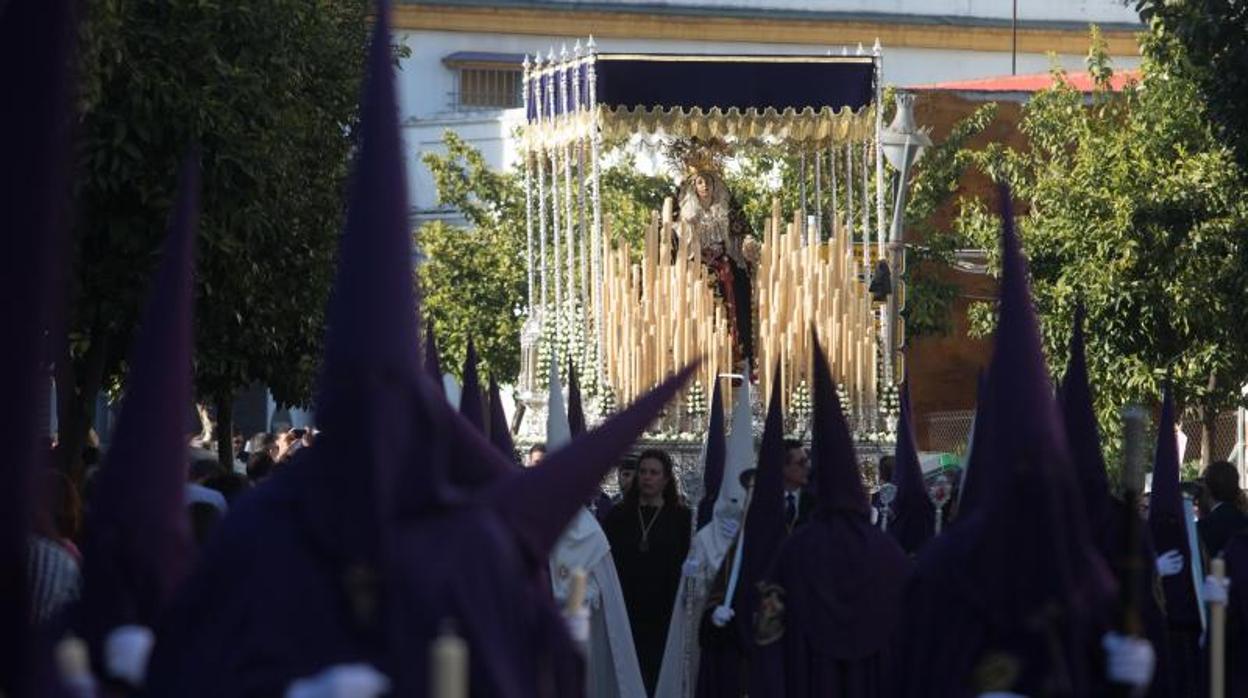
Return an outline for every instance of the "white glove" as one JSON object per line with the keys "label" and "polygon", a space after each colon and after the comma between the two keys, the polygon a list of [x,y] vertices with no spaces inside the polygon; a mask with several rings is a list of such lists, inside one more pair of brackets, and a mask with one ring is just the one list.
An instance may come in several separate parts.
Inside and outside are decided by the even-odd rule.
{"label": "white glove", "polygon": [[369,664],[357,663],[335,665],[314,676],[296,680],[287,689],[285,698],[374,698],[390,690],[390,680]]}
{"label": "white glove", "polygon": [[[873,506],[870,510],[870,524],[873,526],[877,526],[879,522],[880,513],[878,509]],[[985,695],[992,695],[990,694],[982,694]]]}
{"label": "white glove", "polygon": [[734,538],[739,528],[739,521],[734,518],[724,518],[720,520],[719,526],[721,534],[726,538]]}
{"label": "white glove", "polygon": [[578,643],[588,643],[590,638],[590,611],[583,605],[579,609],[569,614],[565,614],[565,621],[569,634],[574,641]]}
{"label": "white glove", "polygon": [[701,567],[700,563],[692,557],[688,557],[682,564],[682,576],[689,577],[696,576],[700,573]]}
{"label": "white glove", "polygon": [[1184,555],[1177,549],[1173,549],[1164,553],[1157,557],[1156,562],[1157,571],[1159,576],[1164,577],[1172,576],[1181,573],[1184,567]]}
{"label": "white glove", "polygon": [[1155,667],[1155,651],[1148,640],[1110,632],[1103,637],[1102,643],[1107,655],[1107,676],[1111,682],[1128,685],[1138,689],[1146,688],[1151,682]]}
{"label": "white glove", "polygon": [[109,676],[122,681],[134,688],[140,688],[144,684],[148,662],[154,643],[154,634],[148,627],[135,625],[124,625],[113,629],[105,639],[104,656],[106,669]]}
{"label": "white glove", "polygon": [[712,614],[712,623],[717,627],[723,628],[734,618],[734,610],[729,606],[720,605],[716,607]]}
{"label": "white glove", "polygon": [[1227,605],[1228,601],[1228,593],[1230,582],[1229,578],[1218,579],[1211,576],[1205,577],[1202,591],[1206,603]]}

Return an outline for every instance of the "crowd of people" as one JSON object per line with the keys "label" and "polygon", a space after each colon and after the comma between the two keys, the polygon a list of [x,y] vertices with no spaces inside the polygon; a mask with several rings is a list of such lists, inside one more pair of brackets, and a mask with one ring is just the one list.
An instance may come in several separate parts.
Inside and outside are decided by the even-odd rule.
{"label": "crowd of people", "polygon": [[[131,351],[121,418],[82,499],[77,486],[50,470],[35,416],[46,365],[40,353],[53,311],[59,195],[68,189],[63,171],[43,165],[65,122],[68,2],[14,0],[0,10],[0,50],[33,56],[52,73],[16,83],[12,94],[32,107],[15,128],[0,129],[14,195],[0,199],[0,219],[37,234],[13,236],[21,264],[2,275],[5,319],[19,354],[2,367],[9,408],[0,425],[13,451],[0,470],[0,693],[10,698],[69,696],[368,698],[375,696],[814,697],[1197,696],[1226,681],[1225,695],[1248,695],[1248,529],[1239,474],[1229,462],[1206,468],[1198,508],[1183,497],[1171,399],[1164,395],[1145,516],[1132,489],[1111,481],[1103,459],[1078,321],[1066,371],[1054,395],[1007,192],[1003,191],[1002,274],[994,355],[982,388],[965,471],[956,486],[924,481],[904,390],[895,457],[878,467],[887,482],[869,492],[819,339],[813,339],[811,446],[786,437],[779,396],[769,395],[761,442],[755,445],[749,380],[734,385],[730,410],[716,384],[702,462],[703,495],[696,503],[681,496],[671,454],[657,448],[624,458],[693,372],[689,366],[589,430],[572,369],[565,401],[558,364],[551,365],[546,443],[517,453],[493,383],[482,387],[470,347],[458,406],[446,399],[430,332],[422,343],[409,263],[410,238],[386,2],[381,2],[368,54],[356,153],[316,402],[318,432],[292,430],[233,443],[237,461],[224,469],[189,449],[179,406],[192,404],[194,242],[199,212],[198,163],[193,155],[183,164],[165,247]],[[614,467],[620,492],[608,497],[599,486]]]}

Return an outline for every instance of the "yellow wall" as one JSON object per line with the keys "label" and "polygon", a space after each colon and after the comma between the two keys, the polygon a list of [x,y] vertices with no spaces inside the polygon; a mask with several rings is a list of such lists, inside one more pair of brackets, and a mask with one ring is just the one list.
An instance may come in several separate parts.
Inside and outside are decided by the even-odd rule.
{"label": "yellow wall", "polygon": [[[976,51],[1010,52],[1012,30],[1007,26],[936,26],[908,23],[901,18],[894,22],[832,19],[809,21],[788,18],[746,17],[591,11],[574,9],[499,8],[425,5],[395,5],[394,26],[398,29],[580,37],[584,36],[724,42],[848,45],[860,43],[870,47],[878,36],[884,46]],[[1088,29],[1049,29],[1020,27],[1018,31],[1018,52],[1080,54],[1087,53]],[[1111,55],[1139,55],[1133,31],[1105,31]]]}

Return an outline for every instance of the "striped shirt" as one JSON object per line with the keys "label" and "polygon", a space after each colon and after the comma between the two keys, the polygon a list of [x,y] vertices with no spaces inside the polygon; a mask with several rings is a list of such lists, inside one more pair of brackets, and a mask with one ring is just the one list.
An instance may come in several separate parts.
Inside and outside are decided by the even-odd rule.
{"label": "striped shirt", "polygon": [[70,552],[54,541],[40,536],[32,536],[28,548],[27,572],[30,587],[32,620],[35,624],[41,624],[53,617],[68,604],[80,597],[81,575],[78,564]]}

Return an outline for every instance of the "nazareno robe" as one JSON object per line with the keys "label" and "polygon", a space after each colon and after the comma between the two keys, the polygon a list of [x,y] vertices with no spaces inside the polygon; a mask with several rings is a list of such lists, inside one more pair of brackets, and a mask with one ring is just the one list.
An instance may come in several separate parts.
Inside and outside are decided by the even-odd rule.
{"label": "nazareno robe", "polygon": [[1243,531],[1231,538],[1224,548],[1222,555],[1226,562],[1226,573],[1230,583],[1228,603],[1226,614],[1226,650],[1225,659],[1227,696],[1240,696],[1248,694],[1248,531]]}
{"label": "nazareno robe", "polygon": [[750,677],[751,698],[863,698],[891,696],[891,676],[905,669],[894,664],[891,637],[901,618],[902,593],[913,566],[899,545],[886,533],[871,525],[865,513],[816,512],[815,519],[785,541],[773,572],[763,586],[762,603],[755,620],[755,640],[759,643]]}
{"label": "nazareno robe", "polygon": [[[640,520],[638,501],[629,497],[612,509],[604,524],[623,592],[644,683],[648,692],[653,693],[658,677],[674,600],[680,583],[682,564],[689,550],[692,523],[690,509],[680,504],[666,503],[655,514],[655,507],[640,507]],[[642,550],[642,520],[649,526],[646,550]]]}

